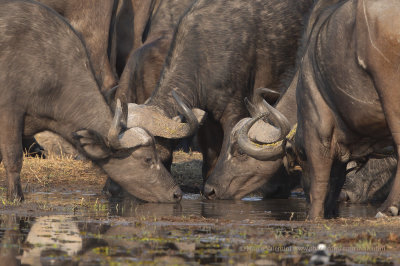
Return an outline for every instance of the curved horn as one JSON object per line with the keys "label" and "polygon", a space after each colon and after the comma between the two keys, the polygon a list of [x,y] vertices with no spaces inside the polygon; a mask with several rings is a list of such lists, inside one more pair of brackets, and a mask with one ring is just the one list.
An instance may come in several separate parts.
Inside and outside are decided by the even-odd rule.
{"label": "curved horn", "polygon": [[247,97],[245,98],[244,99],[245,105],[250,114],[251,117],[255,117],[260,114],[260,112],[256,106],[257,105],[254,105]]}
{"label": "curved horn", "polygon": [[[279,158],[283,156],[284,152],[284,140],[286,136],[290,131],[290,127],[289,123],[285,117],[277,110],[264,101],[263,100],[265,106],[268,110],[268,112],[260,114],[246,122],[239,130],[238,135],[238,144],[243,151],[249,155],[259,160],[274,160]],[[251,141],[248,135],[250,129],[258,120],[263,119],[268,117],[280,131],[280,135],[278,139],[273,141],[269,143],[258,144]],[[270,127],[273,125],[266,124]]]}
{"label": "curved horn", "polygon": [[[274,102],[280,97],[280,93],[268,88],[260,88],[256,89],[254,94],[255,96],[254,103],[256,104],[260,102],[264,99],[265,99],[264,97],[265,97],[272,102]],[[263,94],[264,96],[263,98]]]}
{"label": "curved horn", "polygon": [[120,146],[119,141],[119,134],[121,130],[120,122],[122,114],[122,108],[121,103],[119,99],[117,99],[115,111],[113,120],[107,136],[110,146],[115,148]]}
{"label": "curved horn", "polygon": [[173,90],[172,93],[173,98],[174,98],[177,103],[182,114],[186,119],[189,126],[189,128],[186,134],[186,136],[190,136],[194,134],[197,130],[199,126],[198,120],[194,114],[191,109],[190,109],[185,105],[177,94],[175,90]]}
{"label": "curved horn", "polygon": [[275,108],[273,107],[264,100],[262,100],[262,105],[269,111],[267,112],[271,114],[272,115],[268,117],[271,121],[276,127],[280,128],[282,136],[282,138],[288,134],[290,132],[291,128],[290,124],[287,118],[280,112]]}
{"label": "curved horn", "polygon": [[268,88],[259,88],[254,91],[252,102],[245,98],[245,104],[247,109],[252,117],[256,117],[258,115],[262,113],[269,112],[269,110],[263,103],[264,99],[263,95],[265,95],[269,99],[273,98],[273,102],[274,101],[280,97],[280,93],[279,93]]}
{"label": "curved horn", "polygon": [[[286,117],[275,108],[268,104],[264,99],[260,99],[260,102],[256,105],[252,103],[246,98],[244,100],[247,108],[249,112],[253,118],[256,117],[261,114],[267,114],[263,117],[265,118],[269,118],[275,126],[279,126],[280,129],[282,133],[285,137],[290,131],[290,124]],[[271,116],[268,114],[272,114]]]}
{"label": "curved horn", "polygon": [[283,156],[284,151],[283,146],[283,141],[281,140],[271,144],[259,144],[252,142],[248,136],[248,133],[250,129],[258,120],[262,119],[269,114],[265,113],[257,116],[258,117],[253,118],[248,121],[239,129],[238,136],[238,144],[241,149],[247,154],[252,157],[258,160],[274,160],[279,158]]}

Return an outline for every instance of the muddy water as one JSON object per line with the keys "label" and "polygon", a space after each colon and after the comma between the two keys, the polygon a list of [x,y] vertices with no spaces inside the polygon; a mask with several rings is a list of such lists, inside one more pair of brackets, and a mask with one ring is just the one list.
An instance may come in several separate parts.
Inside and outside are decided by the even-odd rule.
{"label": "muddy water", "polygon": [[331,264],[385,264],[400,263],[400,224],[398,220],[376,224],[376,220],[366,221],[375,215],[376,207],[364,205],[341,205],[340,212],[341,217],[364,217],[339,220],[333,220],[316,223],[302,222],[306,217],[306,201],[301,198],[293,198],[286,200],[265,200],[255,197],[249,197],[239,201],[208,201],[195,194],[186,194],[180,204],[160,204],[142,203],[132,199],[115,200],[111,201],[95,193],[76,191],[72,193],[31,193],[27,199],[50,206],[53,201],[64,202],[75,198],[79,203],[73,208],[49,208],[40,206],[35,210],[35,205],[25,208],[10,206],[0,209],[0,265],[124,265],[153,263],[168,265],[188,264],[192,265],[203,264],[252,264],[256,265],[307,264],[315,251],[318,242],[327,243]]}
{"label": "muddy water", "polygon": [[[305,199],[296,197],[288,199],[263,199],[260,197],[247,197],[241,200],[217,200],[213,201],[202,199],[201,195],[197,194],[185,194],[180,204],[169,204],[139,203],[132,199],[125,199],[121,201],[110,202],[111,214],[125,217],[146,216],[156,217],[171,216],[194,216],[208,218],[219,218],[238,221],[247,219],[254,220],[288,220],[305,221],[307,212],[307,204]],[[351,217],[374,217],[376,213],[376,206],[364,204],[342,204],[340,208],[340,217],[348,218]]]}

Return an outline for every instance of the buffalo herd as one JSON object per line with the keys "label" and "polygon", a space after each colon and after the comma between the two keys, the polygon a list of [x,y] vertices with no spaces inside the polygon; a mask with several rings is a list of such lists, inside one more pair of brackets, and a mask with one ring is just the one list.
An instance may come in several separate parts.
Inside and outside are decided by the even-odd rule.
{"label": "buffalo herd", "polygon": [[99,167],[110,177],[106,187],[113,194],[123,189],[138,198],[152,202],[179,202],[183,194],[170,172],[173,151],[179,140],[196,135],[203,158],[203,196],[208,199],[239,199],[262,187],[266,197],[288,197],[292,189],[301,185],[310,204],[309,219],[334,217],[338,215],[338,201],[362,202],[383,201],[379,211],[387,215],[397,215],[400,204],[400,169],[398,159],[400,138],[400,3],[395,0],[0,0],[0,158],[6,170],[8,200],[24,200],[20,177],[24,143],[34,144],[34,134],[46,130],[58,134]]}

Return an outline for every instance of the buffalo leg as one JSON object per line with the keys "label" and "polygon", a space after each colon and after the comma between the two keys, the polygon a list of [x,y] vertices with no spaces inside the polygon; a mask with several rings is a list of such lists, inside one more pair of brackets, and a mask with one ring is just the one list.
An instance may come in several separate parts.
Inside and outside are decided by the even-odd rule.
{"label": "buffalo leg", "polygon": [[4,166],[6,171],[7,183],[7,198],[12,201],[17,200],[19,201],[24,199],[22,190],[20,182],[20,173],[22,166],[23,155],[22,148],[22,129],[23,121],[22,116],[18,117],[15,115],[9,115],[5,112],[0,112],[1,113],[0,121],[4,126],[0,133],[0,149],[2,156]]}
{"label": "buffalo leg", "polygon": [[[388,95],[388,97],[382,97],[383,104],[383,108],[386,115],[386,119],[392,135],[398,155],[400,154],[400,108],[399,103],[400,97],[400,93],[397,89],[396,93],[398,97],[393,97],[393,98]],[[397,164],[397,168],[395,177],[389,195],[385,201],[378,210],[389,214],[389,209],[391,206],[400,207],[400,161],[398,158]],[[400,82],[400,76],[397,81]],[[392,108],[393,105],[396,108]],[[400,84],[399,82],[396,85]]]}
{"label": "buffalo leg", "polygon": [[[377,77],[376,82],[379,88],[385,88],[386,91],[381,91],[381,98],[383,103],[383,107],[385,114],[386,120],[390,129],[397,151],[398,156],[400,153],[400,104],[399,106],[400,98],[400,90],[399,92],[400,76],[396,72],[392,75],[388,75],[391,71],[386,69],[382,65],[383,72],[382,77]],[[388,213],[391,206],[396,206],[398,209],[400,206],[400,161],[398,158],[396,174],[389,194],[387,198],[383,204],[378,210]],[[387,91],[391,92],[387,96]]]}
{"label": "buffalo leg", "polygon": [[[375,8],[370,8],[371,3],[367,1],[359,1],[357,9],[364,13],[357,14],[357,22],[359,30],[357,32],[357,56],[359,61],[364,62],[364,66],[372,76],[377,91],[381,101],[386,120],[395,144],[398,156],[400,153],[400,93],[399,87],[400,81],[399,69],[400,63],[400,43],[398,40],[399,33],[398,28],[400,21],[398,17],[388,16],[381,16],[385,9]],[[397,165],[397,169],[390,193],[380,209],[381,211],[388,212],[391,206],[399,207],[400,201],[400,164],[398,159]],[[393,4],[388,9],[392,7],[395,8]]]}
{"label": "buffalo leg", "polygon": [[309,127],[304,130],[308,134],[305,134],[304,143],[305,150],[307,158],[308,166],[303,174],[310,179],[311,184],[310,193],[309,192],[311,207],[309,213],[309,219],[324,218],[324,212],[325,200],[327,196],[329,187],[330,174],[333,161],[329,153],[330,150],[321,143],[319,135],[314,128]]}
{"label": "buffalo leg", "polygon": [[338,209],[339,205],[337,203],[339,199],[340,193],[343,187],[345,181],[346,175],[346,163],[343,163],[337,160],[334,160],[331,170],[330,174],[329,183],[328,194],[325,199],[324,210],[324,217],[329,218],[337,217],[339,213],[338,214]]}

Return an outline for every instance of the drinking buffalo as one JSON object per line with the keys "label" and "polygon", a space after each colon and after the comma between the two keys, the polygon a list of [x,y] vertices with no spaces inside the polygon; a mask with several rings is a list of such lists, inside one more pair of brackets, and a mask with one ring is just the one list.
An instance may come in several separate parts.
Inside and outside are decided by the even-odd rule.
{"label": "drinking buffalo", "polygon": [[14,0],[0,0],[0,60],[1,64],[0,79],[0,92],[2,96],[0,100],[0,122],[2,126],[0,132],[0,150],[7,177],[7,197],[11,200],[20,200],[24,198],[20,182],[20,172],[22,164],[22,135],[31,136],[35,133],[45,130],[53,131],[72,143],[84,154],[98,165],[114,180],[121,185],[130,193],[144,200],[150,201],[169,202],[180,200],[181,192],[166,169],[162,165],[155,151],[154,141],[151,135],[144,129],[137,127],[126,129],[121,121],[121,107],[118,103],[114,116],[101,93],[89,60],[85,46],[72,27],[60,16],[51,9],[34,1]]}
{"label": "drinking buffalo", "polygon": [[[399,76],[397,72],[400,61],[399,51],[400,47],[397,41],[400,22],[397,15],[400,10],[400,4],[393,0],[376,1],[368,0],[354,0],[341,2],[326,9],[315,10],[315,19],[306,33],[304,47],[297,84],[298,127],[295,137],[294,153],[303,170],[303,185],[310,198],[311,206],[309,218],[328,217],[336,214],[336,202],[345,179],[346,165],[349,160],[364,161],[372,155],[381,153],[388,145],[393,145],[398,154],[400,140],[398,136],[398,118],[400,114],[397,109]],[[400,195],[400,168],[398,167],[389,195],[379,210],[389,212],[399,207]],[[259,156],[265,159],[271,151],[270,147],[264,147],[255,157]],[[272,155],[279,158],[284,148],[279,145]],[[257,119],[253,119],[245,127],[251,126]]]}
{"label": "drinking buffalo", "polygon": [[[184,138],[195,131],[178,131],[178,125],[171,118],[177,115],[177,106],[171,95],[173,89],[190,108],[199,107],[208,113],[206,123],[198,130],[199,141],[203,154],[203,173],[205,178],[209,175],[219,156],[229,142],[229,135],[234,125],[242,118],[248,115],[242,98],[251,95],[254,87],[268,86],[276,90],[281,86],[280,81],[287,71],[294,65],[296,49],[301,35],[303,18],[312,4],[312,0],[296,1],[291,0],[279,1],[258,1],[224,0],[220,1],[200,0],[194,3],[179,21],[159,82],[153,94],[145,105],[132,106],[128,112],[128,125],[143,126],[156,136],[167,138]],[[157,117],[157,122],[148,123],[148,116]]]}

